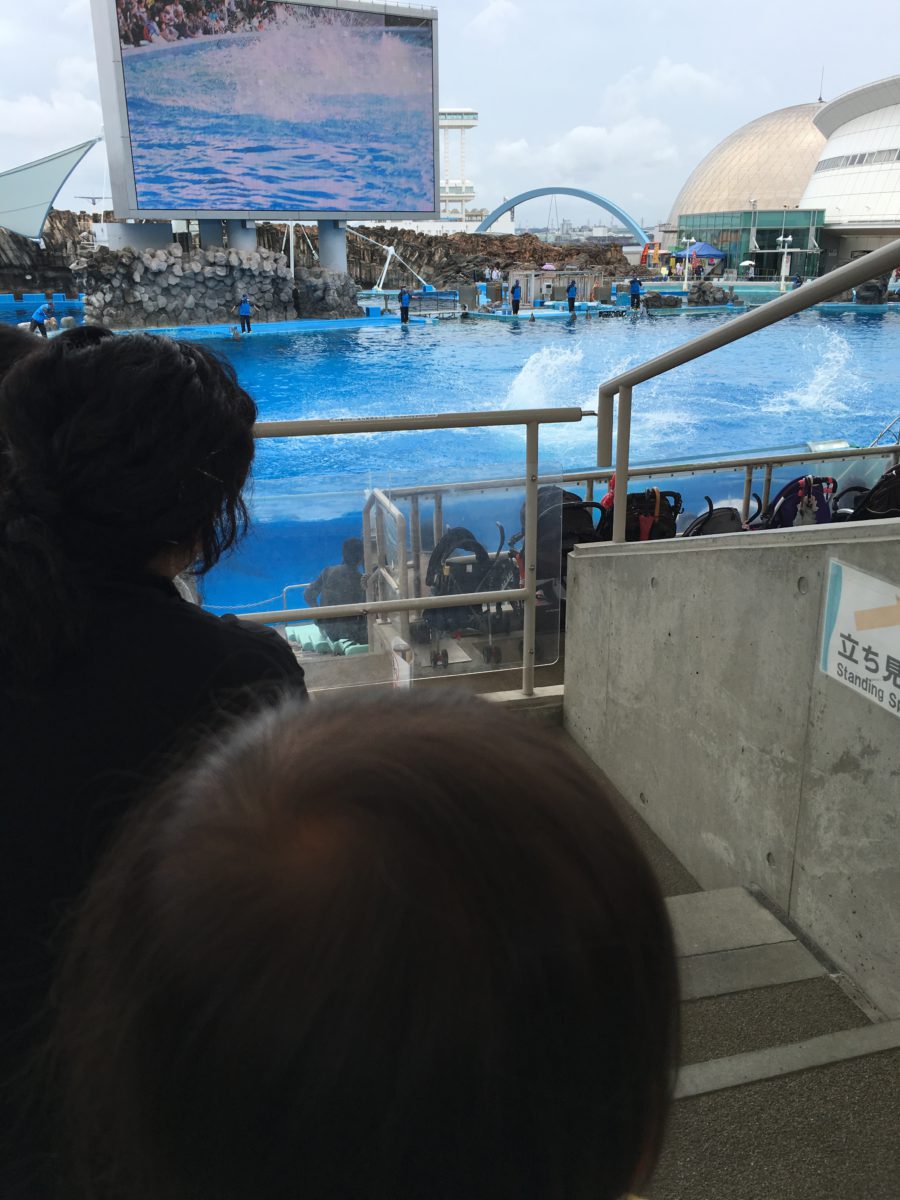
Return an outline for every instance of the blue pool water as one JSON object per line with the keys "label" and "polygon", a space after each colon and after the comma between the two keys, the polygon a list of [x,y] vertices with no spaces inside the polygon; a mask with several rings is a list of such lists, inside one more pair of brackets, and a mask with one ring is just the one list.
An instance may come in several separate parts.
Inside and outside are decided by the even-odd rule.
{"label": "blue pool water", "polygon": [[[568,406],[595,408],[598,383],[731,317],[713,314],[665,320],[650,319],[504,324],[470,321],[412,325],[406,330],[387,322],[302,333],[256,333],[240,342],[214,337],[210,343],[233,362],[243,385],[256,397],[262,420]],[[810,440],[840,438],[866,445],[900,410],[895,383],[900,342],[900,314],[826,316],[812,313],[796,316],[635,390],[632,459],[647,462],[803,444]],[[203,588],[207,603],[219,607],[249,605],[278,596],[286,585],[311,579],[324,563],[338,561],[341,538],[358,532],[365,487],[518,475],[523,467],[524,429],[509,428],[260,441],[255,464],[253,506],[257,529],[242,549],[208,577]],[[594,465],[596,421],[542,430],[541,466],[544,473]],[[510,497],[500,520],[514,521],[519,497]],[[485,540],[491,540],[496,512],[485,513]]]}

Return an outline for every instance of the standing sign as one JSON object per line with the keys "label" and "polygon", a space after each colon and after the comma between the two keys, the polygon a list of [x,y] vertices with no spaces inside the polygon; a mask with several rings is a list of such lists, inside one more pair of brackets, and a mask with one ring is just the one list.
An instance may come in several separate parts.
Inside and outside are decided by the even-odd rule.
{"label": "standing sign", "polygon": [[893,584],[835,560],[830,560],[820,664],[822,671],[896,716],[900,716],[900,584]]}

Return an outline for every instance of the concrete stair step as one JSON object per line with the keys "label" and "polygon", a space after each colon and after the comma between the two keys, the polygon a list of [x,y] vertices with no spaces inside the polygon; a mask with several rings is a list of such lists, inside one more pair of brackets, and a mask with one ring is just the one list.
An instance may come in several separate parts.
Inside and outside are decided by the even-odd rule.
{"label": "concrete stair step", "polygon": [[[763,1063],[759,1055],[738,1056],[746,1069],[753,1058],[767,1078],[683,1097],[675,1103],[662,1156],[651,1184],[643,1190],[644,1200],[896,1200],[900,1192],[900,1099],[897,1084],[900,1073],[900,1048],[870,1052],[805,1070],[794,1069],[804,1054],[791,1046],[763,1052],[771,1061]],[[874,1051],[879,1041],[900,1040],[897,1021],[827,1036],[805,1044],[805,1057],[834,1055],[854,1037]],[[734,1082],[736,1058],[703,1065],[730,1072]],[[777,1073],[777,1054],[791,1073]]]}
{"label": "concrete stair step", "polygon": [[816,978],[768,987],[752,987],[748,990],[689,1001],[682,1005],[682,1064],[695,1064],[793,1043],[870,1024],[868,1018],[828,975],[822,974]]}

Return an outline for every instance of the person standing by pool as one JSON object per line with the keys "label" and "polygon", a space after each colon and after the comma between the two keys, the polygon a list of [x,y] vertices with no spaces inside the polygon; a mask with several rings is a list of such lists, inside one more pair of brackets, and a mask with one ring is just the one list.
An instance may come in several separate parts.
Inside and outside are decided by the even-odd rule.
{"label": "person standing by pool", "polygon": [[641,305],[641,282],[637,277],[633,277],[630,281],[629,285],[631,309],[635,310],[639,310]]}
{"label": "person standing by pool", "polygon": [[411,294],[405,286],[400,289],[398,296],[398,302],[400,309],[400,317],[402,325],[408,324],[409,318],[409,308],[411,300]]}
{"label": "person standing by pool", "polygon": [[512,311],[513,315],[518,315],[521,297],[521,288],[520,281],[516,279],[511,290],[510,294],[512,306]]}
{"label": "person standing by pool", "polygon": [[[303,598],[310,607],[322,607],[332,605],[362,603],[366,597],[362,569],[364,561],[364,548],[362,540],[356,536],[344,540],[341,551],[342,560],[340,564],[325,567],[316,579],[306,587]],[[319,622],[320,628],[334,642],[344,639],[365,645],[367,637],[367,623],[365,617],[359,616],[341,619],[330,619]]]}
{"label": "person standing by pool", "polygon": [[237,312],[240,319],[241,332],[249,333],[252,331],[251,324],[251,318],[253,306],[247,294],[243,293],[240,301],[237,307],[231,311]]}
{"label": "person standing by pool", "polygon": [[577,286],[575,280],[571,279],[566,289],[566,293],[568,304],[568,310],[570,314],[574,314],[575,308],[575,301],[577,294]]}
{"label": "person standing by pool", "polygon": [[49,318],[52,317],[55,311],[52,301],[46,301],[33,312],[30,323],[30,333],[38,332],[43,338],[47,339],[46,323]]}

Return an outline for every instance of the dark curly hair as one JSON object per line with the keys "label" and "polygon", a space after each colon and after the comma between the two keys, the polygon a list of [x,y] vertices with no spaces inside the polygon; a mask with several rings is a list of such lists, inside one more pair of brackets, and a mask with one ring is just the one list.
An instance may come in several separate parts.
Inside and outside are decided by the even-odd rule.
{"label": "dark curly hair", "polygon": [[0,379],[1,381],[17,362],[43,348],[44,344],[43,340],[15,326],[0,323]]}
{"label": "dark curly hair", "polygon": [[39,677],[59,655],[77,647],[84,628],[90,585],[144,570],[161,551],[196,548],[197,573],[208,571],[245,531],[248,515],[241,493],[252,462],[255,403],[238,384],[232,367],[201,346],[160,336],[137,334],[84,340],[61,338],[15,365],[0,387],[0,600],[0,665],[12,679]]}

